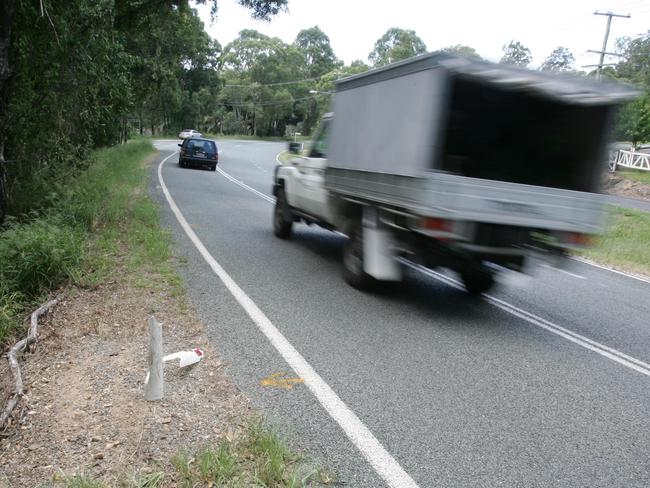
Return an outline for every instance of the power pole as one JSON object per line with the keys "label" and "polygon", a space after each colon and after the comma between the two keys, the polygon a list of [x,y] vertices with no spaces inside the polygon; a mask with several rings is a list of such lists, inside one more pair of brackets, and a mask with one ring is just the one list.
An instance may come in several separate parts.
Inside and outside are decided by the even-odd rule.
{"label": "power pole", "polygon": [[588,52],[598,53],[600,56],[599,63],[596,65],[589,65],[583,67],[597,66],[597,73],[596,78],[599,79],[601,78],[601,72],[602,68],[605,64],[604,61],[605,55],[619,55],[616,53],[609,53],[606,51],[607,45],[612,19],[613,17],[630,18],[630,14],[626,15],[617,14],[610,12],[600,12],[596,11],[593,15],[600,15],[607,16],[607,22],[605,34],[601,51],[589,50]]}

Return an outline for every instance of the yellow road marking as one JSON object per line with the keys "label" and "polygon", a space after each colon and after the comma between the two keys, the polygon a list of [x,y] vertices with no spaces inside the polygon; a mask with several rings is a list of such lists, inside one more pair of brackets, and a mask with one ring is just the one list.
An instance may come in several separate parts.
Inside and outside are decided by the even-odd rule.
{"label": "yellow road marking", "polygon": [[298,383],[304,383],[304,379],[300,378],[292,378],[288,377],[287,373],[279,372],[270,375],[260,381],[260,384],[265,387],[275,387],[290,390]]}

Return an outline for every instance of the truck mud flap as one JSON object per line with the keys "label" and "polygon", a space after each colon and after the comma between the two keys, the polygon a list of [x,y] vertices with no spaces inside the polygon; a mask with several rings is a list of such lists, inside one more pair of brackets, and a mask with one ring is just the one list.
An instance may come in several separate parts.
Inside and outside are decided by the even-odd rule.
{"label": "truck mud flap", "polygon": [[402,270],[396,258],[394,241],[392,232],[382,224],[378,217],[378,213],[376,209],[372,207],[365,207],[363,211],[362,230],[363,235],[364,271],[369,275],[378,280],[385,281],[400,281],[402,278]]}

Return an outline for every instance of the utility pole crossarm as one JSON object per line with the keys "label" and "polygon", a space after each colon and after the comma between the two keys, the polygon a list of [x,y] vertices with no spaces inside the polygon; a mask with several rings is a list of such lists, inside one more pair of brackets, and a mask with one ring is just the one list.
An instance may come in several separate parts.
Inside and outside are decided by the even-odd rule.
{"label": "utility pole crossarm", "polygon": [[596,11],[595,13],[594,11],[594,15],[601,15],[611,17],[631,18],[630,14],[625,15],[612,13],[613,12],[600,12]]}

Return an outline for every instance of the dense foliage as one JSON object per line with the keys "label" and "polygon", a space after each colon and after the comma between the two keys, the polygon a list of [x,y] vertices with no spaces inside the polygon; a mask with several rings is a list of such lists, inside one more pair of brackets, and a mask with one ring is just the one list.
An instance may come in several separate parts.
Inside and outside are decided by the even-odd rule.
{"label": "dense foliage", "polygon": [[[176,131],[184,125],[191,125],[213,114],[211,105],[221,88],[218,66],[221,47],[206,34],[195,10],[184,0],[57,0],[37,1],[3,0],[0,10],[0,174],[0,184],[1,202],[6,190],[11,194],[11,213],[18,216],[50,205],[59,197],[70,177],[86,167],[91,149],[125,141],[129,131]],[[257,18],[265,19],[285,8],[287,0],[239,0]],[[211,3],[216,12],[216,0],[199,0],[198,3]]]}
{"label": "dense foliage", "polygon": [[618,47],[622,55],[622,60],[614,69],[605,71],[607,76],[633,84],[641,91],[641,97],[625,107],[619,114],[615,129],[615,137],[619,140],[629,141],[636,145],[645,142],[650,142],[650,30],[646,33],[634,39],[624,38],[619,40]]}

